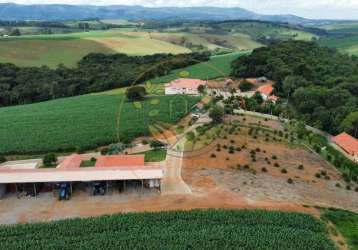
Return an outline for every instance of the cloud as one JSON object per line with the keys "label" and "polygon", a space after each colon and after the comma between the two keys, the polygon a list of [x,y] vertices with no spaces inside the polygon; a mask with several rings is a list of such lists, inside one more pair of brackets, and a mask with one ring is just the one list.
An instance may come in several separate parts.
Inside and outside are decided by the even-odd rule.
{"label": "cloud", "polygon": [[0,2],[13,2],[21,4],[51,4],[55,3],[72,4],[95,5],[141,5],[149,7],[176,6],[182,7],[199,6],[237,7],[242,7],[263,14],[293,14],[311,18],[331,18],[354,19],[358,19],[358,0],[150,0],[152,1],[144,0],[68,0],[0,0]]}

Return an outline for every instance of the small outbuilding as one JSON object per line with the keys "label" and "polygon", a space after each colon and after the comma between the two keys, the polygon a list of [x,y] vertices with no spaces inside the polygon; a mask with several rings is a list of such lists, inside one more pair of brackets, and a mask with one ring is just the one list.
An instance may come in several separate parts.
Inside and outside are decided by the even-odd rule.
{"label": "small outbuilding", "polygon": [[348,154],[350,155],[355,162],[358,162],[358,140],[355,138],[344,132],[332,138],[332,141]]}

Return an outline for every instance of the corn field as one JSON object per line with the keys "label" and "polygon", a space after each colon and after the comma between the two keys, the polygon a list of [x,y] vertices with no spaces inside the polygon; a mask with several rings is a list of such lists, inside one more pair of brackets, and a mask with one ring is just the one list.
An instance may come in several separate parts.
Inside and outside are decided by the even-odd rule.
{"label": "corn field", "polygon": [[0,239],[1,249],[124,249],[252,249],[256,250],[265,249],[309,249],[314,250],[335,249],[334,245],[327,235],[324,224],[311,216],[306,214],[249,210],[230,211],[226,210],[196,210],[188,212],[131,213],[83,219],[73,219],[48,223],[8,226],[0,226]]}
{"label": "corn field", "polygon": [[124,95],[104,94],[88,95],[66,98],[28,105],[0,108],[0,154],[13,154],[44,153],[54,151],[70,151],[91,149],[115,142],[119,136],[135,137],[149,134],[149,125],[158,122],[164,122],[174,124],[200,99],[193,97],[161,96],[149,98],[135,106],[133,102],[125,101],[121,105]]}

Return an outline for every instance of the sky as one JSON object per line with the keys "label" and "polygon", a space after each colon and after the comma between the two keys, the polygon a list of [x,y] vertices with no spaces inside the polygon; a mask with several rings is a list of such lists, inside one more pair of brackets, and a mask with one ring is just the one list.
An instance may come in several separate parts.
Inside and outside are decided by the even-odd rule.
{"label": "sky", "polygon": [[46,4],[59,3],[68,4],[103,5],[140,5],[150,7],[177,6],[181,7],[200,6],[236,7],[242,7],[256,12],[262,14],[292,14],[308,18],[320,19],[324,18],[333,19],[358,19],[358,0],[45,0],[0,0],[0,3],[11,2],[22,4]]}

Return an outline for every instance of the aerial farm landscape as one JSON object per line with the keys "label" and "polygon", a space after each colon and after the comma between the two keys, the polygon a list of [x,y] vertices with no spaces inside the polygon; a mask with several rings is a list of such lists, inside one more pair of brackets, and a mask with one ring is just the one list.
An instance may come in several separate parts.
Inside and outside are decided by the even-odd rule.
{"label": "aerial farm landscape", "polygon": [[306,18],[290,15],[257,14],[241,8],[191,7],[166,7],[71,5],[25,5],[0,2],[0,249],[307,249],[329,249],[358,250],[358,21],[348,18]]}

